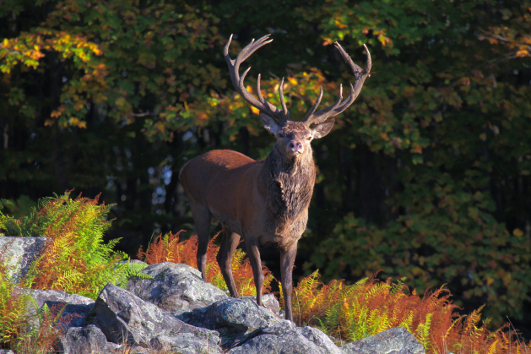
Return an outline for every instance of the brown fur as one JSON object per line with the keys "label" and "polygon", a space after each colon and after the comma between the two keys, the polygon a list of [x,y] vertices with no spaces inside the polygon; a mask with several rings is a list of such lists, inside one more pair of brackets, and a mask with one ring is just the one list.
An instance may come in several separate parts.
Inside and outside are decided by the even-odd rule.
{"label": "brown fur", "polygon": [[[308,209],[312,196],[316,173],[310,142],[315,132],[300,122],[289,122],[277,131],[277,142],[265,160],[257,162],[242,154],[229,150],[214,150],[190,160],[181,170],[181,181],[189,199],[199,238],[198,265],[202,272],[206,261],[206,244],[209,238],[210,220],[212,216],[218,219],[223,227],[222,244],[218,260],[231,294],[237,298],[237,290],[230,284],[233,283],[229,262],[241,236],[245,238],[251,263],[256,270],[255,281],[257,288],[257,299],[261,304],[261,264],[259,254],[259,246],[273,246],[279,249],[284,260],[282,274],[290,284],[283,284],[284,291],[290,293],[286,296],[291,300],[291,271],[296,253],[297,243],[306,227],[308,216]],[[294,153],[293,142],[300,143],[300,149]],[[288,312],[291,317],[291,307]]]}

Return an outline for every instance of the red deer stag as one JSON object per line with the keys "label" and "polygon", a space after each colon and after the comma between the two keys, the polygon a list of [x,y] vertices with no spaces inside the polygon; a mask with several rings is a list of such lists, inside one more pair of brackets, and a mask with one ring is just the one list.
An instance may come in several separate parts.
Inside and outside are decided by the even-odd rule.
{"label": "red deer stag", "polygon": [[246,90],[244,80],[250,68],[240,76],[239,66],[257,50],[271,41],[267,35],[243,48],[233,61],[229,55],[230,38],[224,49],[224,55],[228,65],[231,79],[238,93],[249,103],[260,111],[260,117],[265,128],[276,136],[276,143],[265,160],[256,161],[238,152],[227,150],[214,150],[192,159],[182,167],[180,176],[190,204],[199,239],[197,259],[202,276],[206,282],[206,254],[212,215],[222,224],[223,233],[217,260],[231,296],[239,297],[232,274],[231,261],[241,237],[245,239],[247,252],[253,272],[257,293],[257,303],[262,306],[262,289],[264,280],[259,250],[261,246],[274,246],[279,249],[281,260],[281,281],[285,302],[285,318],[293,321],[291,300],[292,294],[292,271],[297,249],[297,244],[306,227],[308,216],[308,209],[313,191],[316,175],[310,142],[314,139],[322,138],[330,132],[334,124],[334,119],[326,121],[347,109],[358,96],[371,68],[371,57],[366,46],[367,62],[365,71],[356,65],[340,45],[336,41],[335,46],[354,73],[356,81],[346,99],[342,101],[342,87],[340,86],[338,99],[332,106],[315,112],[323,96],[322,87],[315,103],[302,121],[292,121],[283,96],[283,78],[279,87],[279,92],[282,109],[276,107],[265,100],[260,91],[260,74],[257,83],[257,99]]}

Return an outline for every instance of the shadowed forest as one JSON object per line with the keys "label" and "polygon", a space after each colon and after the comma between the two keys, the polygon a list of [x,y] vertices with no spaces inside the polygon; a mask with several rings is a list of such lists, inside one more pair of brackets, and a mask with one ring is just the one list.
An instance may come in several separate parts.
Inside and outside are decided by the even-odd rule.
{"label": "shadowed forest", "polygon": [[[266,158],[275,138],[261,126],[259,115],[235,92],[221,51],[232,33],[232,56],[252,40],[269,33],[274,41],[254,54],[242,67],[253,66],[246,80],[250,92],[256,94],[256,77],[261,72],[263,97],[279,107],[279,80],[285,76],[283,91],[293,119],[302,119],[324,87],[323,108],[334,103],[341,83],[346,97],[353,75],[332,45],[337,40],[359,66],[365,67],[364,43],[372,54],[373,68],[356,103],[338,117],[333,133],[312,144],[318,171],[307,230],[299,243],[296,272],[301,277],[319,269],[324,280],[343,279],[350,283],[378,272],[379,279],[406,277],[405,284],[419,293],[445,285],[465,314],[486,304],[483,312],[495,328],[510,319],[515,328],[531,339],[531,138],[531,1],[423,0],[386,1],[294,0],[259,2],[233,0],[172,2],[129,0],[94,2],[76,0],[0,1],[0,197],[16,202],[10,210],[15,216],[29,212],[38,199],[71,190],[91,199],[100,193],[115,219],[107,236],[121,239],[118,247],[133,256],[159,234],[184,230],[193,235],[193,221],[178,177],[180,168],[191,158],[213,149],[233,149],[256,159]],[[274,273],[279,253],[265,250],[265,263]]]}

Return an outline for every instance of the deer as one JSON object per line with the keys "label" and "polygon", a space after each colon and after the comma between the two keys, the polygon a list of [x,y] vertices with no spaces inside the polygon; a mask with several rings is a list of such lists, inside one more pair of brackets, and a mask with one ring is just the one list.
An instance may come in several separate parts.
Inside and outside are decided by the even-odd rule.
{"label": "deer", "polygon": [[292,304],[292,275],[299,240],[306,228],[308,217],[308,210],[312,196],[316,177],[316,170],[310,142],[325,136],[331,131],[335,121],[334,117],[346,110],[357,98],[366,79],[370,74],[372,60],[368,49],[364,44],[366,52],[366,69],[357,66],[337,41],[333,44],[355,75],[355,83],[350,85],[350,94],[343,100],[341,84],[337,101],[327,108],[316,111],[323,97],[323,88],[303,120],[291,120],[283,92],[284,78],[280,81],[279,94],[281,109],[265,100],[261,93],[259,73],[257,81],[256,98],[247,90],[244,81],[250,67],[240,76],[240,65],[260,48],[271,42],[270,35],[252,41],[238,53],[234,60],[230,58],[229,49],[232,39],[231,35],[223,51],[229,70],[231,80],[238,94],[252,106],[257,108],[264,128],[275,135],[276,141],[267,157],[261,161],[256,161],[238,152],[231,150],[213,150],[188,161],[180,170],[180,179],[190,206],[198,237],[197,264],[206,283],[206,256],[212,218],[218,219],[222,228],[221,244],[216,258],[231,296],[239,299],[231,268],[232,258],[242,237],[245,241],[246,253],[251,265],[256,289],[256,303],[262,307],[262,291],[264,280],[259,247],[274,246],[280,251],[281,284],[285,302],[285,319],[293,321]]}

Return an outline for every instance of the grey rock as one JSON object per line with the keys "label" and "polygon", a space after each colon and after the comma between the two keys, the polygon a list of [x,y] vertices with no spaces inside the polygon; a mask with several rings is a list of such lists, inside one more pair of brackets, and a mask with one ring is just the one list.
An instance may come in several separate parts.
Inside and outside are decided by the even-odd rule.
{"label": "grey rock", "polygon": [[280,321],[278,318],[264,307],[257,305],[255,299],[247,298],[228,298],[219,301],[210,306],[209,311],[210,315],[214,320],[214,324],[216,328],[223,327],[228,327],[242,333],[247,334],[261,328],[269,327]]}
{"label": "grey rock", "polygon": [[[58,311],[64,308],[62,314],[62,318],[66,320],[71,319],[66,327],[79,327],[84,325],[88,316],[94,305],[95,301],[89,298],[75,294],[69,294],[65,292],[56,290],[46,290],[48,291],[29,289],[24,289],[24,291],[34,299],[40,309],[46,304],[49,309],[56,307]],[[29,305],[29,314],[36,314],[36,309]]]}
{"label": "grey rock", "polygon": [[160,351],[152,349],[145,348],[140,346],[131,346],[133,347],[129,347],[129,352],[125,351],[126,350],[122,351],[125,353],[134,354],[160,354]]}
{"label": "grey rock", "polygon": [[0,349],[0,354],[15,354],[12,350],[8,349]]}
{"label": "grey rock", "polygon": [[231,349],[228,353],[233,354],[264,354],[268,353],[289,354],[314,354],[342,353],[342,351],[338,348],[329,340],[329,342],[321,338],[321,335],[317,336],[315,332],[306,329],[299,331],[292,322],[285,320],[281,320],[273,326],[262,329],[256,336],[245,342],[241,345]]}
{"label": "grey rock", "polygon": [[313,327],[306,326],[302,327],[296,329],[298,333],[306,338],[320,348],[324,349],[324,353],[337,354],[343,354],[344,352],[334,344],[334,343],[325,333],[318,329]]}
{"label": "grey rock", "polygon": [[83,354],[104,353],[108,353],[114,350],[117,351],[123,347],[120,345],[108,342],[102,331],[97,327],[93,325],[89,325],[86,327],[73,327],[69,328],[65,335],[61,337],[57,349],[60,352],[66,354]]}
{"label": "grey rock", "polygon": [[153,339],[160,336],[177,337],[186,333],[191,335],[186,337],[187,341],[196,340],[199,346],[210,347],[215,347],[220,343],[219,333],[211,330],[191,326],[174,317],[171,313],[143,300],[127,291],[112,284],[108,284],[101,292],[94,306],[93,311],[96,315],[94,322],[103,332],[109,341],[119,344],[125,343],[149,348]]}
{"label": "grey rock", "polygon": [[272,325],[280,321],[278,317],[269,311],[264,307],[257,305],[254,297],[248,297],[244,298],[227,298],[216,302],[208,307],[198,309],[176,316],[185,322],[192,325],[218,331],[222,337],[222,347],[227,349],[239,344],[254,336],[257,331]]}
{"label": "grey rock", "polygon": [[[278,301],[273,294],[263,294],[262,298],[263,306],[268,310],[274,314],[278,316],[279,316],[280,310],[280,305]],[[247,296],[242,298],[244,298],[244,300],[248,298],[252,300],[256,303],[256,297],[254,296]]]}
{"label": "grey rock", "polygon": [[217,345],[208,344],[208,342],[204,343],[198,342],[192,333],[184,333],[177,336],[166,336],[162,335],[156,337],[151,340],[151,347],[154,349],[165,352],[171,352],[183,354],[221,354],[222,352],[221,348]]}
{"label": "grey rock", "polygon": [[341,346],[341,349],[348,354],[424,354],[425,350],[421,343],[417,341],[415,337],[403,327],[396,327],[379,333],[375,335]]}
{"label": "grey rock", "polygon": [[134,279],[129,281],[125,288],[132,293],[144,300],[154,304],[161,308],[174,313],[175,315],[195,309],[207,306],[221,299],[227,298],[227,295],[220,289],[202,280],[200,271],[188,265],[166,262],[157,264],[151,265],[141,272],[150,275],[154,279]]}
{"label": "grey rock", "polygon": [[28,271],[31,264],[43,251],[48,242],[51,242],[51,238],[45,237],[16,237],[2,236],[0,239],[0,264],[4,265],[7,270],[6,275],[12,283],[17,283],[24,279]]}

